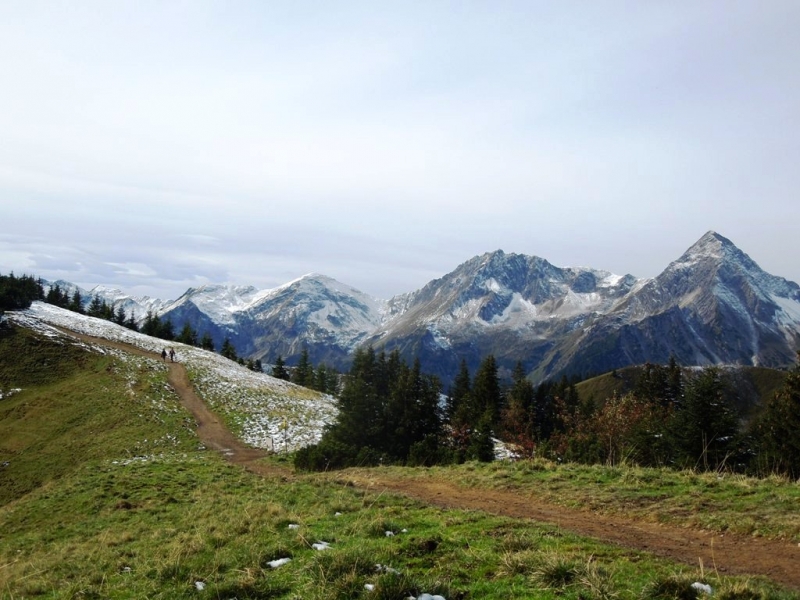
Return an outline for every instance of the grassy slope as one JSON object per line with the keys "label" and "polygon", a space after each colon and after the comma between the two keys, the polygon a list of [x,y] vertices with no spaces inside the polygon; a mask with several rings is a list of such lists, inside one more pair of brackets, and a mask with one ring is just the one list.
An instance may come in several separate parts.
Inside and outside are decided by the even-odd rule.
{"label": "grassy slope", "polygon": [[[787,373],[779,370],[759,367],[742,367],[729,371],[722,371],[725,379],[737,394],[737,403],[744,416],[748,415],[753,408],[758,406],[771,397],[784,383]],[[600,404],[615,394],[621,395],[634,390],[636,383],[642,369],[637,365],[616,370],[616,376],[612,373],[607,373],[582,381],[575,386],[579,396],[582,401],[591,399]]]}
{"label": "grassy slope", "polygon": [[[323,477],[309,476],[290,480],[258,478],[226,463],[217,454],[200,448],[176,399],[165,388],[163,367],[143,359],[121,359],[51,342],[22,331],[0,337],[0,380],[5,388],[23,387],[23,391],[0,401],[0,454],[9,464],[0,471],[0,488],[6,494],[0,505],[0,597],[7,598],[348,598],[399,598],[425,591],[453,598],[635,598],[656,590],[678,590],[687,598],[690,583],[701,577],[697,570],[582,539],[553,527],[460,511],[440,511],[406,500],[336,485]],[[721,592],[742,592],[738,597],[791,597],[754,579],[744,583],[706,573],[706,580]],[[329,541],[334,549],[320,552],[310,548],[318,540]],[[375,563],[396,567],[401,574],[375,572]],[[268,561],[288,556],[292,562],[272,570]],[[197,581],[208,586],[202,594],[196,589]],[[375,592],[366,592],[365,583],[376,584]]]}

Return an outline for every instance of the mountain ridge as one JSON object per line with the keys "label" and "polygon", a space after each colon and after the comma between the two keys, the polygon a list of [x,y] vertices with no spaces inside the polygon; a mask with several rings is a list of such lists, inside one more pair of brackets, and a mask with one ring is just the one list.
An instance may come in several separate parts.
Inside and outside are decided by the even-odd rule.
{"label": "mountain ridge", "polygon": [[[791,364],[800,341],[800,285],[763,271],[750,257],[722,235],[710,230],[654,278],[643,279],[588,267],[557,267],[542,257],[495,251],[471,257],[452,271],[414,291],[381,300],[319,273],[310,273],[272,289],[212,284],[190,289],[173,302],[148,300],[140,305],[172,321],[178,329],[187,323],[200,332],[209,332],[218,347],[227,337],[242,355],[272,363],[279,355],[291,364],[306,350],[311,360],[344,369],[357,346],[369,345],[389,351],[396,349],[408,359],[419,357],[426,370],[450,382],[464,359],[473,372],[484,356],[492,353],[506,372],[519,360],[534,381],[566,374],[588,374],[646,362],[666,362],[672,355],[683,364],[702,365],[725,363],[779,366]],[[115,302],[137,303],[136,299],[123,300],[114,289]]]}

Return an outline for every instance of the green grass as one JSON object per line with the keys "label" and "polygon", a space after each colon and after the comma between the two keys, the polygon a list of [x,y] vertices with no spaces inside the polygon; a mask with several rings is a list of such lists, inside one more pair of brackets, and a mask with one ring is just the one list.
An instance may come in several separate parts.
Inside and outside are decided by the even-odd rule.
{"label": "green grass", "polygon": [[800,482],[794,482],[782,477],[756,478],[732,474],[700,473],[662,468],[568,464],[559,464],[542,459],[509,463],[471,463],[455,466],[414,469],[399,467],[382,467],[384,472],[394,477],[419,478],[446,480],[464,487],[512,490],[522,495],[564,506],[632,517],[644,521],[659,522],[678,527],[688,527],[800,542]]}
{"label": "green grass", "polygon": [[[343,486],[324,474],[264,479],[232,466],[215,453],[200,448],[175,397],[164,387],[165,371],[151,361],[94,354],[63,346],[55,358],[67,364],[55,377],[18,371],[4,341],[0,338],[0,372],[24,391],[0,401],[0,451],[10,465],[0,470],[0,490],[19,478],[26,482],[0,502],[0,598],[299,599],[398,599],[425,592],[442,594],[447,600],[530,598],[574,599],[691,597],[690,583],[701,580],[713,585],[719,598],[790,598],[796,596],[764,580],[723,577],[570,534],[553,526],[459,510],[441,510],[404,498]],[[412,472],[473,480],[481,485],[521,485],[537,471],[558,482],[576,475],[584,483],[588,476],[568,469],[492,465],[485,468],[470,465],[450,470],[421,470]],[[293,559],[274,570],[268,563],[279,558]],[[320,552],[311,546],[321,540],[332,548]],[[606,481],[624,478],[606,473]]]}

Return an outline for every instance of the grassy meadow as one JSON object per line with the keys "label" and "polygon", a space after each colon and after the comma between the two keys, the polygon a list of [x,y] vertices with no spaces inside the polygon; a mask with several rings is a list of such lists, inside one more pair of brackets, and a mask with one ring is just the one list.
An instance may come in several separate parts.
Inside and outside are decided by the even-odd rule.
{"label": "grassy meadow", "polygon": [[[344,485],[329,474],[259,477],[230,464],[198,442],[191,419],[166,384],[166,368],[157,361],[111,353],[100,353],[18,329],[0,331],[0,598],[299,599],[400,599],[427,593],[453,599],[656,599],[705,597],[690,585],[696,581],[711,585],[716,599],[794,598],[798,595],[759,578],[728,577],[576,536],[555,526],[461,510],[441,510],[404,498]],[[634,511],[637,502],[614,501],[615,496],[650,498],[665,496],[659,513],[676,515],[702,502],[731,506],[726,527],[734,528],[735,515],[748,513],[755,520],[751,534],[796,537],[797,485],[780,480],[751,482],[689,474],[675,474],[654,470],[592,468],[534,462],[463,466],[440,469],[388,469],[398,476],[452,478],[463,485],[510,488],[529,494],[533,488],[561,503],[584,503],[595,497],[601,510]],[[289,470],[291,463],[285,456],[268,459]],[[687,505],[670,505],[666,497],[680,498]],[[314,549],[322,541],[328,549]]]}

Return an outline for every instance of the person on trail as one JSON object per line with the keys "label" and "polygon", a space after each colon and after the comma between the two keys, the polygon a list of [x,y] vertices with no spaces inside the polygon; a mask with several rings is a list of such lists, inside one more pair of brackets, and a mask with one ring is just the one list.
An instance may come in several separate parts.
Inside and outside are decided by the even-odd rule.
{"label": "person on trail", "polygon": [[161,358],[162,356],[162,361],[166,362],[166,358],[167,354],[166,349],[162,349]]}
{"label": "person on trail", "polygon": [[169,353],[170,358],[171,362],[174,362],[175,356],[175,352],[173,348],[170,348]]}

